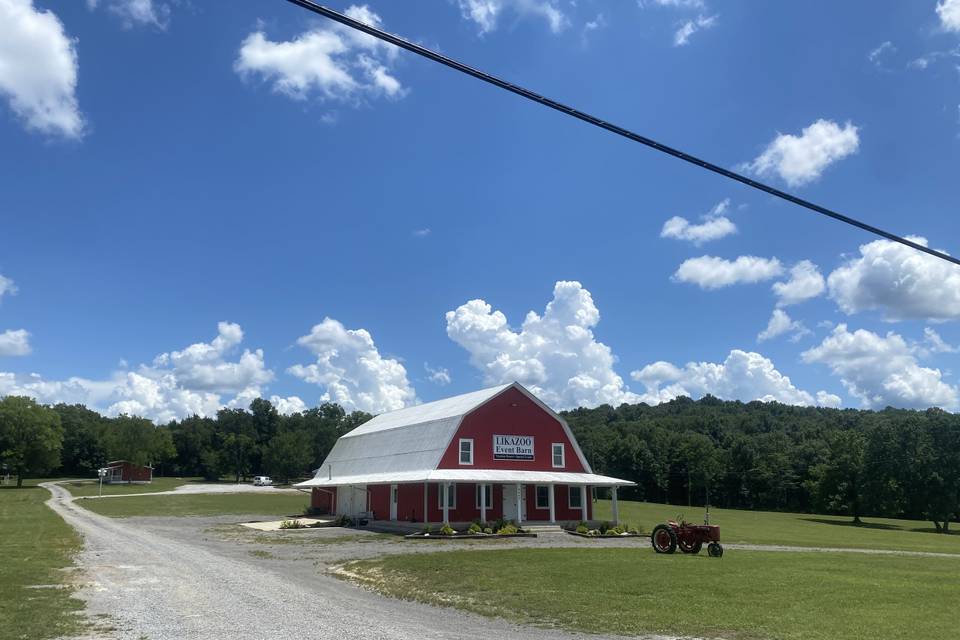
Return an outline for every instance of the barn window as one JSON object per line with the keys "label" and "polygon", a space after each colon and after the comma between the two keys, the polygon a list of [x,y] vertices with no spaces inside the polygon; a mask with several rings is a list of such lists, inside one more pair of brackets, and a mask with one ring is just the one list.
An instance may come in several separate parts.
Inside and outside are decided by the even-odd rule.
{"label": "barn window", "polygon": [[565,458],[564,443],[552,443],[552,464],[553,468],[565,468]]}
{"label": "barn window", "polygon": [[482,487],[485,494],[485,505],[487,509],[491,509],[492,505],[492,485],[488,484],[477,484],[475,493],[476,509],[481,509],[481,496],[480,492]]}
{"label": "barn window", "polygon": [[[450,483],[448,491],[448,506],[451,510],[456,508],[456,483]],[[442,510],[443,508],[443,484],[438,484],[438,508]]]}
{"label": "barn window", "polygon": [[582,499],[583,498],[582,491],[583,491],[582,487],[576,486],[568,486],[568,507],[571,509],[581,509],[583,504]]}
{"label": "barn window", "polygon": [[549,486],[536,486],[536,509],[549,509]]}
{"label": "barn window", "polygon": [[472,465],[474,461],[473,456],[473,439],[459,439],[459,463],[462,465]]}

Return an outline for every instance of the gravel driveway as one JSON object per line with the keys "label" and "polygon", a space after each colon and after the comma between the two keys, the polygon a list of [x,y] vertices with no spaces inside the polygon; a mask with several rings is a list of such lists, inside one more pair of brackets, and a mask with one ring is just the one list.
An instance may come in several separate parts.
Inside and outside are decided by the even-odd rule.
{"label": "gravel driveway", "polygon": [[255,486],[251,484],[239,484],[189,483],[164,491],[133,493],[109,494],[101,496],[86,496],[85,499],[98,499],[132,497],[164,495],[220,494],[227,493],[264,493],[268,494],[285,493],[298,493],[298,489],[269,486]]}
{"label": "gravel driveway", "polygon": [[537,640],[576,638],[601,638],[514,625],[453,610],[387,599],[323,574],[324,569],[349,547],[351,557],[375,555],[402,545],[404,549],[432,550],[429,544],[406,543],[382,536],[350,533],[354,537],[368,536],[371,544],[335,544],[344,534],[343,530],[313,530],[296,535],[328,535],[330,541],[289,538],[267,551],[241,536],[263,535],[256,532],[237,534],[236,518],[151,518],[111,519],[76,506],[67,490],[52,484],[44,484],[54,494],[48,505],[84,536],[84,549],[77,559],[81,574],[79,596],[87,603],[88,614],[112,621],[116,628],[105,637],[158,640],[334,638],[408,639],[509,638]]}

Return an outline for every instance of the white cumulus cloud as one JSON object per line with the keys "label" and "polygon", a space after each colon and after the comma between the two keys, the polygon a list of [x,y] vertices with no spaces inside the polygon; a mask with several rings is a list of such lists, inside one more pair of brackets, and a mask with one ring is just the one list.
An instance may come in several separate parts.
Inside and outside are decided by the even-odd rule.
{"label": "white cumulus cloud", "polygon": [[0,334],[0,356],[24,356],[31,353],[31,348],[29,342],[30,333],[22,328],[18,330],[6,330]]}
{"label": "white cumulus cloud", "polygon": [[915,351],[900,335],[890,331],[885,337],[861,328],[851,333],[845,324],[841,324],[819,345],[802,353],[804,362],[825,364],[840,379],[850,395],[858,398],[864,407],[878,409],[889,406],[923,409],[935,406],[953,411],[957,410],[960,397],[957,387],[944,382],[940,370],[920,366]]}
{"label": "white cumulus cloud", "polygon": [[808,406],[819,404],[837,405],[829,394],[813,395],[796,387],[789,378],[778,371],[771,360],[758,353],[733,349],[722,363],[702,362],[690,362],[681,368],[665,361],[655,362],[630,374],[633,379],[643,383],[647,388],[642,400],[652,404],[668,401],[680,396],[688,396],[696,399],[708,394],[725,400],[760,401],[775,401],[787,404]]}
{"label": "white cumulus cloud", "polygon": [[[830,297],[848,314],[871,310],[880,310],[888,321],[911,319],[952,320],[960,319],[960,267],[898,243],[886,240],[878,240],[860,246],[860,256],[852,259],[832,272],[827,279]],[[926,238],[910,237],[913,241],[926,246]]]}
{"label": "white cumulus cloud", "polygon": [[936,11],[939,18],[944,29],[954,32],[960,32],[960,0],[941,0],[936,7]]}
{"label": "white cumulus cloud", "polygon": [[511,13],[521,17],[532,17],[544,20],[553,33],[559,33],[569,26],[570,20],[560,8],[557,0],[458,0],[458,4],[464,19],[471,21],[476,24],[481,35],[495,30],[503,14]]}
{"label": "white cumulus cloud", "polygon": [[698,224],[691,223],[686,218],[679,216],[672,217],[665,222],[661,231],[661,237],[690,241],[697,247],[706,242],[719,239],[737,232],[737,226],[723,214],[729,209],[730,203],[729,198],[720,202],[709,212],[702,217],[702,222]]}
{"label": "white cumulus cloud", "polygon": [[817,266],[809,260],[803,260],[791,268],[788,281],[773,283],[772,288],[778,299],[777,306],[779,307],[797,304],[820,295],[825,291],[826,287],[825,281]]}
{"label": "white cumulus cloud", "polygon": [[7,98],[11,109],[24,123],[28,130],[70,138],[80,138],[85,124],[76,97],[78,62],[74,39],[67,36],[63,24],[53,12],[36,8],[31,0],[0,0],[0,94]]}
{"label": "white cumulus cloud", "polygon": [[312,328],[309,334],[298,339],[297,343],[316,355],[316,362],[304,365],[299,364],[288,368],[288,373],[325,389],[320,401],[337,402],[346,408],[378,413],[399,409],[417,402],[415,390],[408,381],[406,369],[397,359],[383,357],[379,352],[370,333],[364,329],[347,329],[337,320],[326,318]]}
{"label": "white cumulus cloud", "polygon": [[[272,41],[261,31],[252,32],[242,43],[234,68],[242,77],[256,76],[270,82],[275,91],[296,99],[305,99],[314,95],[323,100],[355,101],[365,97],[385,96],[389,98],[401,98],[406,91],[390,69],[397,55],[397,48],[366,34],[357,32],[339,25],[329,26],[323,25],[307,31],[288,41]],[[379,17],[365,5],[348,7],[346,14],[362,22],[378,27],[382,25]]]}
{"label": "white cumulus cloud", "polygon": [[789,315],[781,309],[775,309],[772,314],[767,326],[765,330],[758,334],[757,338],[760,343],[788,333],[792,334],[790,340],[794,343],[811,332],[801,322],[791,319]]}
{"label": "white cumulus cloud", "polygon": [[616,406],[625,402],[636,402],[639,397],[629,391],[623,380],[614,370],[615,359],[610,347],[596,340],[592,330],[600,321],[600,314],[589,292],[578,282],[560,281],[555,284],[552,298],[542,315],[529,311],[518,331],[511,328],[504,314],[481,299],[471,300],[446,314],[447,335],[469,353],[471,364],[481,372],[485,383],[492,385],[518,380],[552,407],[562,409],[580,406],[591,407],[606,403]]}
{"label": "white cumulus cloud", "polygon": [[859,145],[858,128],[849,122],[841,126],[832,121],[820,119],[802,130],[799,136],[791,134],[779,134],[757,158],[742,167],[760,176],[778,176],[792,187],[801,186],[819,178],[827,167],[844,158],[857,152]]}
{"label": "white cumulus cloud", "polygon": [[157,356],[154,361],[154,367],[169,367],[177,378],[180,384],[190,389],[234,393],[239,393],[247,389],[259,387],[273,380],[273,373],[265,367],[263,353],[260,349],[254,351],[244,350],[237,362],[226,361],[225,356],[243,341],[243,332],[240,325],[221,321],[218,325],[218,334],[210,343],[196,343],[180,351],[175,351]]}
{"label": "white cumulus cloud", "polygon": [[783,266],[777,258],[770,259],[753,256],[740,256],[733,261],[711,256],[702,256],[685,260],[678,268],[672,277],[674,281],[695,284],[704,289],[716,289],[736,284],[753,283],[772,279],[783,274]]}
{"label": "white cumulus cloud", "polygon": [[245,350],[238,361],[233,362],[227,359],[236,350],[243,335],[239,325],[223,322],[218,325],[218,335],[209,343],[197,343],[182,350],[161,354],[150,364],[142,364],[134,371],[118,370],[105,379],[90,379],[76,376],[63,380],[49,380],[38,374],[17,374],[0,371],[0,395],[28,395],[44,403],[80,403],[108,415],[124,413],[143,416],[162,422],[193,415],[212,416],[223,406],[245,406],[262,392],[261,385],[272,379],[273,373],[264,367],[262,352]]}

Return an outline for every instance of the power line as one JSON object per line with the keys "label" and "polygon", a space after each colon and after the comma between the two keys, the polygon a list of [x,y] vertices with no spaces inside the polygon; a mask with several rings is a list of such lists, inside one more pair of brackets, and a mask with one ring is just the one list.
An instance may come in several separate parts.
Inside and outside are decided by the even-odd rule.
{"label": "power line", "polygon": [[309,0],[286,0],[293,4],[426,58],[592,125],[695,165],[810,210],[960,266],[960,259],[938,251],[801,198],[661,143],[596,117],[474,68],[441,54],[359,21]]}

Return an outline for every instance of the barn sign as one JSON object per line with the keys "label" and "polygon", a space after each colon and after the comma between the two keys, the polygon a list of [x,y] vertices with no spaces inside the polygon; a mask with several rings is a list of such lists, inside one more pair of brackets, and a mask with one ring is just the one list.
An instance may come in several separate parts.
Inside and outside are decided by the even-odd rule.
{"label": "barn sign", "polygon": [[508,435],[493,435],[493,459],[498,460],[534,460],[534,436]]}

